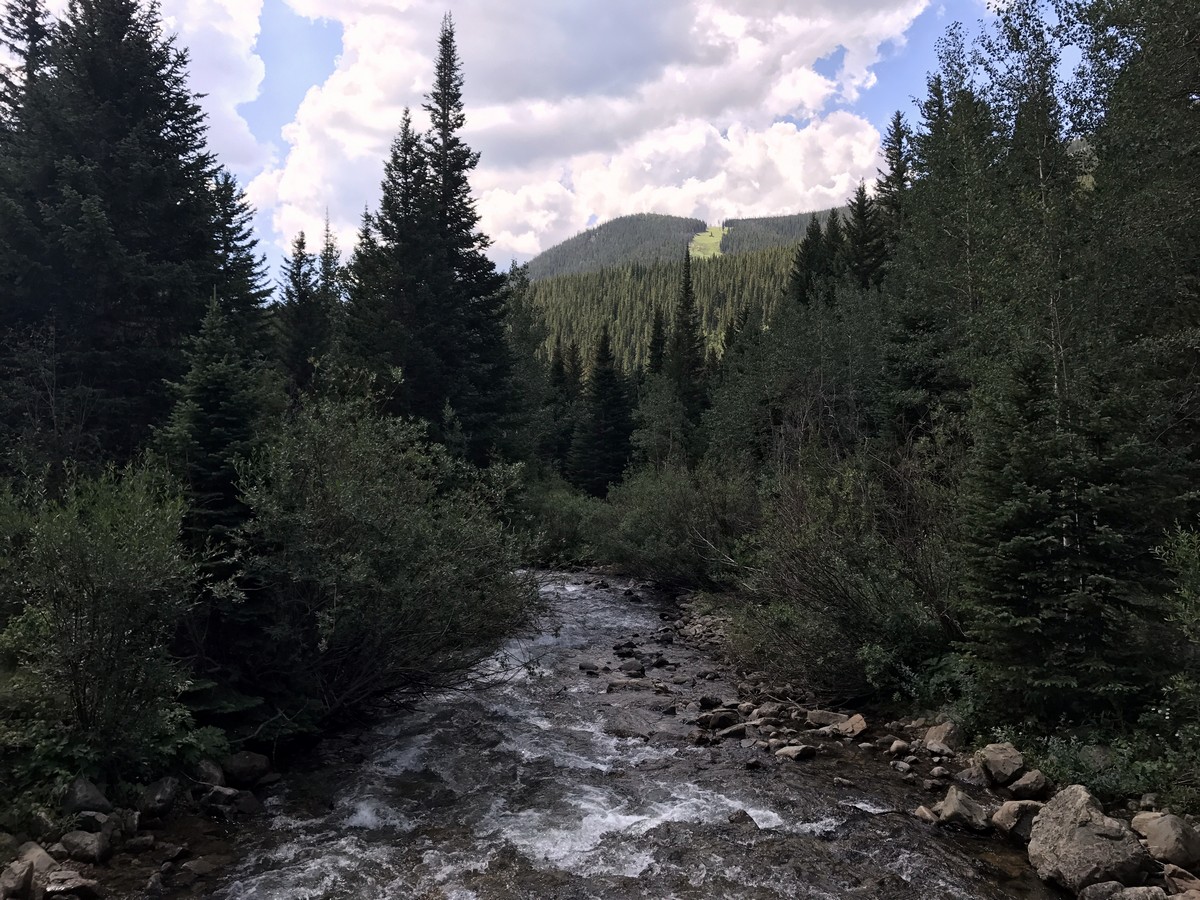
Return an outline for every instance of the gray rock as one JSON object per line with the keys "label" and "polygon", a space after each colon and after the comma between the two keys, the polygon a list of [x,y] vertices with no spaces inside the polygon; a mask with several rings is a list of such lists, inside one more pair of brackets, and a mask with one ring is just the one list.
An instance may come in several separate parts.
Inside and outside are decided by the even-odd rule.
{"label": "gray rock", "polygon": [[261,754],[248,751],[243,751],[233,755],[226,760],[223,768],[227,779],[231,785],[242,787],[251,787],[270,771],[271,766],[269,758]]}
{"label": "gray rock", "polygon": [[984,788],[990,786],[990,781],[988,776],[984,769],[978,764],[973,762],[969,767],[961,771],[955,776],[955,780],[959,782],[970,786]]}
{"label": "gray rock", "polygon": [[19,847],[17,861],[30,863],[33,867],[36,874],[42,874],[58,868],[58,864],[40,845],[34,842],[28,842]]}
{"label": "gray rock", "polygon": [[628,659],[621,663],[619,670],[632,678],[640,678],[645,676],[645,669],[643,663],[636,659]]}
{"label": "gray rock", "polygon": [[0,832],[0,865],[5,865],[15,859],[18,851],[19,843],[16,837],[8,833]]}
{"label": "gray rock", "polygon": [[56,862],[62,862],[70,859],[70,853],[61,841],[46,847],[46,851]]}
{"label": "gray rock", "polygon": [[741,723],[741,717],[735,710],[729,709],[718,709],[709,716],[707,727],[715,731],[720,731]]}
{"label": "gray rock", "polygon": [[890,763],[891,768],[902,774],[908,774],[912,769],[911,764],[900,760],[895,760]]}
{"label": "gray rock", "polygon": [[1033,822],[1044,803],[1032,800],[1013,800],[1003,804],[992,816],[992,824],[1002,835],[1019,844],[1028,844],[1031,836]]}
{"label": "gray rock", "polygon": [[1008,786],[1015,799],[1020,800],[1043,800],[1047,795],[1050,788],[1050,782],[1041,771],[1036,769],[1026,773]]}
{"label": "gray rock", "polygon": [[986,831],[989,827],[988,817],[983,807],[955,786],[951,786],[948,791],[946,797],[940,804],[939,818],[942,825],[956,827],[974,831]]}
{"label": "gray rock", "polygon": [[1029,858],[1042,880],[1056,883],[1076,893],[1092,885],[1113,881],[1124,883],[1131,881],[1149,864],[1149,858],[1134,835],[1124,823],[1105,815],[1098,802],[1079,784],[1064,789],[1046,804],[1034,820],[1029,847]]}
{"label": "gray rock", "polygon": [[129,839],[123,846],[123,851],[133,854],[140,854],[154,849],[156,842],[155,837],[151,834],[142,834]]}
{"label": "gray rock", "polygon": [[79,873],[69,869],[61,869],[48,874],[45,890],[45,897],[73,897],[82,900],[97,900],[104,897],[103,888],[94,880],[84,877]]}
{"label": "gray rock", "polygon": [[139,798],[138,809],[142,814],[156,818],[162,818],[170,813],[178,797],[180,786],[179,779],[172,777],[166,777],[146,787]]}
{"label": "gray rock", "polygon": [[634,709],[618,709],[604,715],[604,730],[607,734],[621,738],[648,740],[654,732],[658,718],[642,710]]}
{"label": "gray rock", "polygon": [[1200,878],[1178,866],[1169,863],[1164,866],[1163,876],[1168,889],[1172,895],[1182,894],[1191,891],[1200,892]]}
{"label": "gray rock", "polygon": [[206,807],[232,807],[236,801],[240,792],[235,788],[212,786],[204,796],[201,801],[202,805]]}
{"label": "gray rock", "polygon": [[101,833],[95,833],[80,831],[72,831],[63,836],[62,843],[71,858],[77,861],[98,864],[105,862],[112,855],[112,845],[108,835]]}
{"label": "gray rock", "polygon": [[809,725],[815,727],[824,727],[841,724],[849,720],[850,717],[844,714],[821,710],[812,710],[807,713],[806,721]]}
{"label": "gray rock", "polygon": [[265,812],[265,807],[251,791],[240,791],[233,805],[237,811],[243,815],[252,816],[260,815]]}
{"label": "gray rock", "polygon": [[732,738],[742,738],[747,736],[747,726],[743,723],[738,723],[723,729],[717,732],[714,737],[721,740]]}
{"label": "gray rock", "polygon": [[34,874],[34,866],[29,862],[14,861],[0,875],[0,897],[9,898],[24,898],[28,897],[32,889]]}
{"label": "gray rock", "polygon": [[975,754],[975,759],[987,774],[992,783],[1003,786],[1012,782],[1024,767],[1024,757],[1013,744],[1007,742],[987,745]]}
{"label": "gray rock", "polygon": [[110,824],[110,817],[106,814],[95,812],[82,812],[75,819],[75,830],[83,831],[92,833],[111,832],[116,823]]}
{"label": "gray rock", "polygon": [[1079,895],[1078,900],[1109,900],[1124,890],[1124,886],[1120,882],[1108,881],[1085,888]]}
{"label": "gray rock", "polygon": [[887,752],[893,756],[906,755],[910,749],[910,744],[905,741],[897,739],[891,743],[891,745]]}
{"label": "gray rock", "polygon": [[1134,831],[1145,839],[1147,850],[1156,859],[1189,870],[1200,863],[1200,834],[1185,821],[1174,815],[1150,812],[1140,814],[1134,817],[1132,825]]}
{"label": "gray rock", "polygon": [[927,749],[932,755],[945,756],[950,756],[962,746],[962,734],[957,724],[952,721],[948,721],[934,726],[927,730],[923,739]]}
{"label": "gray rock", "polygon": [[225,778],[224,771],[217,763],[206,759],[199,762],[196,766],[195,774],[198,780],[202,783],[219,786],[225,786]]}
{"label": "gray rock", "polygon": [[937,824],[939,821],[937,814],[925,806],[920,806],[914,813],[915,817],[928,824]]}
{"label": "gray rock", "polygon": [[815,758],[817,754],[817,747],[806,745],[792,746],[784,747],[775,753],[776,758],[795,760],[803,760]]}
{"label": "gray rock", "polygon": [[107,814],[112,813],[114,809],[113,805],[93,783],[82,777],[78,777],[69,784],[63,799],[63,810],[66,814],[71,815],[82,812],[93,811]]}
{"label": "gray rock", "polygon": [[868,729],[868,725],[864,717],[859,713],[842,722],[833,724],[831,727],[835,733],[849,737],[856,737]]}

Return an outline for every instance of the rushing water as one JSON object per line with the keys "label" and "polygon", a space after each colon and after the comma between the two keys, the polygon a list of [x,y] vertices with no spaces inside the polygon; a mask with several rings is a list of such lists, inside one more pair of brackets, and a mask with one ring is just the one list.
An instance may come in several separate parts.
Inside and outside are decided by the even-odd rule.
{"label": "rushing water", "polygon": [[[781,761],[731,740],[712,748],[689,743],[688,704],[705,694],[731,698],[734,692],[700,651],[656,639],[666,608],[622,595],[625,584],[603,587],[564,575],[548,579],[543,589],[550,607],[541,635],[510,644],[504,655],[528,663],[498,688],[435,698],[362,736],[361,760],[289,778],[288,791],[271,801],[269,825],[247,839],[243,859],[212,895],[223,900],[315,900],[319,898],[424,898],[446,900],[517,898],[955,898],[1049,897],[1017,855],[994,842],[937,833],[905,813],[920,802],[933,802],[873,759],[836,756],[803,763]],[[619,675],[612,647],[632,639],[660,649],[660,665],[635,682]],[[592,662],[615,670],[598,676],[579,667]]]}

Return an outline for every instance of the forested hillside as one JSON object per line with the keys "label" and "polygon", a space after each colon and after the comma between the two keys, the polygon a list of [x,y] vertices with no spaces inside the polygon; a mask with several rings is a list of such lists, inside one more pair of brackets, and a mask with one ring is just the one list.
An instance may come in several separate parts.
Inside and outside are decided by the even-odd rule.
{"label": "forested hillside", "polygon": [[535,281],[555,276],[597,271],[606,267],[630,263],[655,263],[677,257],[680,248],[686,246],[694,236],[708,227],[702,220],[655,214],[645,213],[621,217],[595,226],[541,253],[528,263],[529,277]]}

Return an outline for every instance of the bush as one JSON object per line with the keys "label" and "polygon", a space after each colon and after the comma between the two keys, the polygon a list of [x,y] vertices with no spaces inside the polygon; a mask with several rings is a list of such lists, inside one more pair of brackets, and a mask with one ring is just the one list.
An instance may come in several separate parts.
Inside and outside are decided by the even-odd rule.
{"label": "bush", "polygon": [[558,564],[582,565],[596,561],[591,539],[603,526],[602,521],[607,510],[602,502],[580,492],[557,475],[532,479],[517,498],[513,514],[516,524],[527,537],[526,556],[532,562],[551,565]]}
{"label": "bush", "polygon": [[418,424],[377,415],[368,401],[342,401],[314,399],[291,420],[243,474],[244,497],[254,516],[244,533],[249,581],[247,600],[258,613],[250,637],[255,643],[247,676],[272,696],[287,721],[276,729],[301,728],[389,691],[419,691],[456,683],[533,613],[536,592],[529,578],[516,574],[519,544],[501,525],[499,511],[516,473],[500,466],[483,473],[450,458],[443,448],[430,444]]}
{"label": "bush", "polygon": [[195,567],[180,545],[180,529],[185,505],[156,471],[131,470],[68,483],[61,500],[43,502],[28,513],[28,531],[20,560],[8,556],[0,568],[5,596],[21,607],[4,632],[3,645],[18,669],[5,688],[6,727],[1,742],[6,772],[19,763],[18,780],[37,779],[33,767],[129,770],[141,764],[158,764],[173,751],[173,742],[189,725],[177,700],[184,678],[167,650],[192,588]]}
{"label": "bush", "polygon": [[757,548],[754,563],[743,583],[743,601],[735,618],[734,642],[752,666],[769,668],[788,680],[798,680],[824,699],[850,700],[885,691],[913,696],[921,691],[925,664],[944,647],[946,638],[941,623],[949,590],[938,582],[949,580],[948,567],[935,531],[925,523],[906,520],[915,512],[902,491],[890,491],[871,457],[863,452],[839,460],[815,453],[802,458],[794,469],[779,477],[765,508],[763,525],[754,538]]}
{"label": "bush", "polygon": [[593,527],[592,541],[600,558],[615,563],[634,576],[652,579],[674,587],[695,587],[722,583],[738,567],[740,541],[756,526],[759,516],[757,489],[753,479],[742,470],[724,470],[707,463],[692,472],[680,465],[648,466],[631,471],[624,482],[610,491],[608,500],[611,521],[598,521]]}

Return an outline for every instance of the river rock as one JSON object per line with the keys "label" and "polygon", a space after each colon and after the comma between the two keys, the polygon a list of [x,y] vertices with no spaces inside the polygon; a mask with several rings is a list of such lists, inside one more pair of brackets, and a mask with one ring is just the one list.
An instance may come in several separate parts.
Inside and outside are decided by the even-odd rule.
{"label": "river rock", "polygon": [[826,727],[840,724],[846,722],[850,717],[844,714],[829,711],[819,710],[810,710],[807,714],[806,720],[809,725],[815,727]]}
{"label": "river rock", "polygon": [[776,758],[795,760],[803,760],[815,758],[818,752],[816,747],[807,745],[800,745],[796,746],[787,746],[775,752]]}
{"label": "river rock", "polygon": [[75,819],[75,830],[96,833],[106,832],[111,833],[117,828],[108,815],[96,812],[82,812]]}
{"label": "river rock", "polygon": [[88,811],[93,811],[108,814],[113,812],[114,806],[93,783],[82,777],[77,777],[69,785],[64,796],[62,805],[64,813],[71,815]]}
{"label": "river rock", "polygon": [[202,783],[218,786],[225,786],[226,783],[224,771],[221,766],[211,760],[206,759],[200,761],[195,768],[195,774],[198,780]]}
{"label": "river rock", "polygon": [[99,900],[105,896],[104,890],[98,882],[70,869],[61,869],[48,874],[45,890],[45,897],[79,898],[79,900]]}
{"label": "river rock", "polygon": [[228,780],[233,786],[251,787],[270,771],[270,759],[264,755],[248,751],[242,751],[231,756],[226,760],[223,769]]}
{"label": "river rock", "polygon": [[1109,881],[1127,882],[1133,880],[1148,863],[1147,855],[1134,835],[1124,823],[1105,815],[1099,804],[1082,785],[1074,785],[1064,789],[1044,807],[1034,820],[1029,847],[1029,858],[1042,880],[1054,882],[1077,893],[1089,886]]}
{"label": "river rock", "polygon": [[934,726],[925,731],[924,741],[926,748],[932,755],[943,756],[950,756],[962,746],[962,737],[960,728],[952,721],[948,721]]}
{"label": "river rock", "polygon": [[657,721],[656,717],[644,711],[635,709],[619,709],[605,715],[604,720],[604,733],[620,738],[639,739],[648,740],[654,732]]}
{"label": "river rock", "polygon": [[1133,830],[1144,839],[1148,851],[1155,859],[1173,864],[1185,869],[1190,869],[1200,863],[1200,834],[1185,821],[1174,815],[1153,812],[1136,815],[1132,824]]}
{"label": "river rock", "polygon": [[112,855],[112,845],[109,836],[103,833],[95,833],[80,831],[72,831],[63,836],[62,843],[71,858],[77,861],[98,864],[105,862]]}
{"label": "river rock", "polygon": [[1164,866],[1163,876],[1169,890],[1172,895],[1182,894],[1189,891],[1194,891],[1200,893],[1200,878],[1188,871],[1178,866],[1169,863]]}
{"label": "river rock", "polygon": [[1009,785],[1009,789],[1016,800],[1043,800],[1049,792],[1050,786],[1049,781],[1041,771],[1035,769],[1023,775]]}
{"label": "river rock", "polygon": [[985,770],[978,763],[974,762],[969,766],[960,772],[955,776],[955,780],[963,784],[975,787],[984,788],[990,786],[990,780]]}
{"label": "river rock", "polygon": [[747,737],[747,727],[745,723],[738,723],[723,729],[717,732],[714,737],[721,740],[733,738],[743,738]]}
{"label": "river rock", "polygon": [[914,812],[914,816],[924,822],[933,825],[938,824],[939,820],[937,814],[925,806],[921,806]]}
{"label": "river rock", "polygon": [[166,777],[146,787],[142,793],[138,805],[138,809],[142,814],[157,818],[161,818],[169,814],[173,808],[179,793],[180,783],[178,779],[173,777]]}
{"label": "river rock", "polygon": [[19,847],[17,861],[30,863],[33,867],[36,874],[41,874],[57,868],[58,864],[40,845],[34,842],[28,842]]}
{"label": "river rock", "polygon": [[987,774],[991,782],[1001,786],[1008,785],[1024,767],[1024,757],[1011,742],[988,744],[975,754],[975,759]]}
{"label": "river rock", "polygon": [[890,747],[888,750],[889,755],[896,756],[903,754],[907,754],[910,749],[910,744],[905,741],[897,739],[892,742]]}
{"label": "river rock", "polygon": [[708,720],[707,727],[715,731],[720,731],[731,727],[741,723],[741,717],[735,710],[729,709],[719,709],[710,714]]}
{"label": "river rock", "polygon": [[993,815],[991,821],[996,830],[1009,839],[1021,844],[1028,844],[1031,836],[1033,822],[1044,803],[1032,800],[1014,800],[1004,803]]}
{"label": "river rock", "polygon": [[0,875],[0,897],[9,898],[24,898],[28,896],[32,889],[34,874],[34,868],[31,862],[14,861]]}
{"label": "river rock", "polygon": [[641,678],[645,676],[645,669],[644,665],[640,660],[634,659],[628,659],[621,663],[619,668],[621,672],[632,678]]}
{"label": "river rock", "polygon": [[154,849],[156,842],[155,837],[151,834],[142,834],[129,839],[123,845],[123,851],[128,853],[137,855]]}
{"label": "river rock", "polygon": [[849,737],[856,737],[868,729],[868,725],[864,717],[859,713],[842,722],[837,723],[832,726],[833,731],[838,734]]}
{"label": "river rock", "polygon": [[950,786],[945,799],[940,803],[939,818],[942,825],[977,831],[986,831],[989,827],[988,817],[983,807],[955,786]]}

